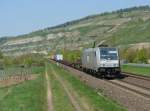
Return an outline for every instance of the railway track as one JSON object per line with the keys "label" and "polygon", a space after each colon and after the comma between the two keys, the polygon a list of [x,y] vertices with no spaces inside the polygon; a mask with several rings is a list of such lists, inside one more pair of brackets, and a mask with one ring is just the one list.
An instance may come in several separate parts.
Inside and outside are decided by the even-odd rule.
{"label": "railway track", "polygon": [[[117,79],[111,80],[105,79],[106,81],[110,83],[123,88],[127,90],[129,90],[135,93],[143,96],[146,97],[150,98],[150,77],[135,75],[135,74],[123,72],[124,73],[122,73],[124,77],[125,78],[119,79],[115,80]],[[79,69],[69,66],[67,63],[67,67],[68,66],[82,72],[82,71],[83,70]],[[65,65],[64,62],[63,64]]]}
{"label": "railway track", "polygon": [[118,80],[107,80],[107,82],[108,82],[115,85],[125,89],[133,92],[142,96],[147,97],[145,98],[150,98],[150,90],[146,88],[140,87],[136,85],[128,83],[129,82],[125,82]]}
{"label": "railway track", "polygon": [[[124,106],[128,108],[129,111],[149,111],[150,107],[150,86],[150,81],[146,79],[141,79],[141,77],[137,77],[127,76],[121,79],[122,78],[114,79],[102,79],[94,77],[91,75],[86,73],[79,69],[73,67],[69,65],[66,65],[61,63],[60,66],[72,73],[75,77],[77,77],[86,84],[91,87],[99,91],[100,89],[100,93],[105,95],[111,98],[116,101],[117,101]],[[146,84],[148,85],[145,85]]]}
{"label": "railway track", "polygon": [[[116,85],[120,85],[119,86],[124,88],[128,90],[130,90],[138,94],[148,97],[150,97],[150,77],[137,75],[132,73],[122,72],[122,76],[125,77],[121,79],[113,80],[113,81],[113,83],[111,80],[108,80],[108,82],[110,82]],[[80,69],[74,68],[76,69],[80,71],[83,71]],[[127,87],[131,86],[130,87],[130,88]],[[143,93],[146,92],[146,94]],[[116,81],[118,82],[114,82],[115,81]],[[75,67],[71,67],[73,68]],[[124,84],[126,85],[123,85]]]}
{"label": "railway track", "polygon": [[150,77],[149,76],[137,75],[133,73],[123,72],[122,73],[123,75],[127,77],[132,77],[145,80],[150,81]]}
{"label": "railway track", "polygon": [[124,79],[120,79],[120,81],[133,85],[147,90],[150,90],[150,77],[136,75],[131,73],[132,74],[128,73],[121,73],[126,76],[125,77]]}

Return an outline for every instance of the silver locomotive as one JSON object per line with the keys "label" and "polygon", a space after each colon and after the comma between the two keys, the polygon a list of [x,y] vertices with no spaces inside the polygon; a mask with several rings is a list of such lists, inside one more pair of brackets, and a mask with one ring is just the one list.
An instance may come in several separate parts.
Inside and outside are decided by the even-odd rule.
{"label": "silver locomotive", "polygon": [[82,58],[82,67],[84,71],[94,73],[92,74],[107,76],[113,76],[119,74],[120,74],[120,65],[119,52],[117,48],[107,47],[98,47],[96,48],[92,48],[86,49],[83,51]]}

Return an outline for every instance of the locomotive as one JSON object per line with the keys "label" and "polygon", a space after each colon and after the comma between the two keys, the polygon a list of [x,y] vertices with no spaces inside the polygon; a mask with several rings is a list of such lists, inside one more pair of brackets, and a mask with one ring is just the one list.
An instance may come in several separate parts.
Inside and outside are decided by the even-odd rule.
{"label": "locomotive", "polygon": [[97,47],[95,48],[89,48],[84,50],[82,54],[81,61],[83,71],[92,73],[98,75],[103,76],[107,76],[112,77],[113,75],[113,77],[118,75],[119,73],[120,75],[121,70],[120,65],[119,52],[117,48],[111,47]]}

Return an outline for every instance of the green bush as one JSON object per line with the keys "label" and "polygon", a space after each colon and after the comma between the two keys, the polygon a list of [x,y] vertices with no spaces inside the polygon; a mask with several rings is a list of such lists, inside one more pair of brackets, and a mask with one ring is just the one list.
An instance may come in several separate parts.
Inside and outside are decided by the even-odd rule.
{"label": "green bush", "polygon": [[126,50],[124,51],[122,57],[123,55],[123,59],[124,59],[131,63],[134,62],[135,57],[137,53],[135,50]]}
{"label": "green bush", "polygon": [[49,54],[50,57],[57,54],[62,54],[63,55],[63,59],[68,62],[73,63],[78,62],[76,61],[80,60],[81,56],[81,50],[58,50],[56,51],[51,51]]}
{"label": "green bush", "polygon": [[43,56],[38,54],[28,54],[24,55],[15,57],[8,57],[4,56],[2,60],[0,62],[0,66],[4,65],[2,66],[6,67],[16,67],[14,66],[20,67],[24,67],[39,66],[44,66],[44,64],[45,60]]}
{"label": "green bush", "polygon": [[14,62],[13,64],[13,59],[10,57],[4,57],[3,60],[3,66],[6,67],[13,66]]}
{"label": "green bush", "polygon": [[132,49],[126,49],[121,52],[121,59],[127,60],[128,62],[133,63],[148,63],[149,56],[148,56],[150,52],[147,52],[149,51],[144,48],[140,49],[136,49],[138,50]]}
{"label": "green bush", "polygon": [[148,54],[146,49],[142,48],[142,49],[137,51],[136,58],[135,56],[134,62],[139,63],[148,63]]}
{"label": "green bush", "polygon": [[81,51],[79,50],[72,50],[74,51],[68,50],[64,50],[63,52],[62,50],[63,57],[64,55],[64,60],[65,60],[72,63],[77,62],[79,59],[80,61],[81,55]]}
{"label": "green bush", "polygon": [[3,59],[3,54],[0,50],[0,59]]}

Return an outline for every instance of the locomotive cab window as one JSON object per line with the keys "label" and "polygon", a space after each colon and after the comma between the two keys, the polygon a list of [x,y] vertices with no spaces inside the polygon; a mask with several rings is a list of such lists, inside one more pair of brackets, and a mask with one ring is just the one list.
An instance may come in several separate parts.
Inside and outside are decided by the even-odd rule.
{"label": "locomotive cab window", "polygon": [[117,60],[118,58],[118,52],[116,48],[100,48],[100,59],[107,60]]}

